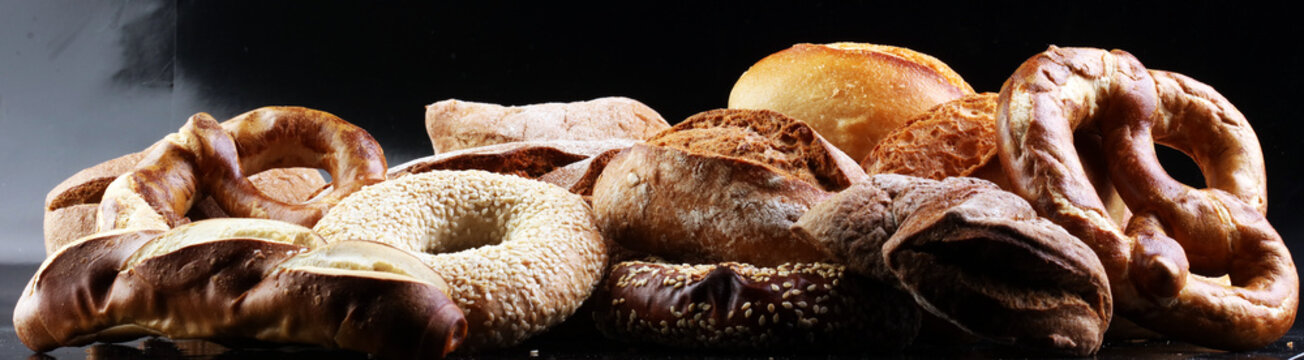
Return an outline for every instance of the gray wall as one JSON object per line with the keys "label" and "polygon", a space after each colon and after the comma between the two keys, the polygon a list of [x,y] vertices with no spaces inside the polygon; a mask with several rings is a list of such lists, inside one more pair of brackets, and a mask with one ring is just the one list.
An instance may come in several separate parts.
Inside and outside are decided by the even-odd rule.
{"label": "gray wall", "polygon": [[[0,162],[6,170],[0,173],[0,238],[0,263],[39,262],[44,256],[41,226],[45,193],[58,182],[80,169],[123,154],[140,150],[180,125],[177,109],[193,107],[193,99],[174,86],[171,54],[161,54],[169,49],[129,49],[124,39],[132,32],[155,30],[150,24],[168,20],[170,3],[159,1],[34,1],[0,0],[0,97]],[[160,24],[165,31],[156,35],[172,42],[171,24]],[[137,63],[142,56],[158,55],[157,62],[149,64]]]}

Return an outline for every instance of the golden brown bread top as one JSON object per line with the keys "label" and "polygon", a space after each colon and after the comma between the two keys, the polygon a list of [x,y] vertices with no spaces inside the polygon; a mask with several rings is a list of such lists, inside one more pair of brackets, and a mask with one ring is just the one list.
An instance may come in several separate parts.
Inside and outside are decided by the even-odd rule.
{"label": "golden brown bread top", "polygon": [[892,173],[940,180],[949,176],[970,176],[989,163],[996,153],[996,118],[997,93],[982,93],[959,98],[936,106],[910,120],[904,125],[886,136],[861,163],[868,174]]}
{"label": "golden brown bread top", "polygon": [[728,107],[738,109],[766,109],[778,111],[806,122],[830,142],[855,159],[863,159],[882,138],[914,116],[937,104],[973,93],[973,89],[957,74],[935,58],[909,49],[871,44],[838,43],[829,45],[799,44],[761,59],[740,76],[730,93]]}
{"label": "golden brown bread top", "polygon": [[839,42],[824,45],[831,48],[853,51],[874,52],[891,55],[903,60],[908,64],[924,66],[946,79],[950,84],[958,88],[964,89],[971,94],[975,90],[952,69],[942,61],[930,55],[906,48],[894,46],[877,44],[846,42]]}
{"label": "golden brown bread top", "polygon": [[860,171],[847,169],[849,158],[828,143],[807,124],[774,111],[718,109],[695,114],[679,124],[648,139],[650,145],[670,147],[693,153],[701,153],[748,160],[763,164],[829,191],[836,191],[850,185]]}

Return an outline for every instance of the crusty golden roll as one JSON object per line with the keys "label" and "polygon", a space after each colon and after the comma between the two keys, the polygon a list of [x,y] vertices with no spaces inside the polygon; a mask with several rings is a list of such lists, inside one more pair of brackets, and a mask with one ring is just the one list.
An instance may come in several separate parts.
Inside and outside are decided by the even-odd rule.
{"label": "crusty golden roll", "polygon": [[829,141],[855,159],[863,159],[883,137],[915,115],[940,103],[974,93],[973,89],[959,75],[938,59],[906,48],[862,43],[834,43],[830,44],[799,44],[761,59],[743,74],[735,84],[729,98],[728,107],[736,109],[766,109],[778,111],[806,122]]}

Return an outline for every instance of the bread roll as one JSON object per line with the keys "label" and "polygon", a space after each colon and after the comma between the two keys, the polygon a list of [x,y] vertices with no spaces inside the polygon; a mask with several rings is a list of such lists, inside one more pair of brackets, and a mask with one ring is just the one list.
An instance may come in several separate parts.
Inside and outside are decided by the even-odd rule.
{"label": "bread roll", "polygon": [[642,140],[670,126],[655,110],[635,100],[621,97],[607,97],[587,101],[567,103],[547,103],[523,106],[503,106],[494,104],[470,102],[453,99],[441,101],[427,106],[425,123],[435,154],[495,144],[535,140],[598,140],[619,139]]}
{"label": "bread roll", "polygon": [[766,109],[778,111],[806,122],[829,141],[855,159],[863,159],[882,138],[917,114],[940,103],[975,93],[959,75],[938,59],[909,49],[883,45],[855,43],[834,43],[825,45],[799,44],[761,59],[744,73],[735,84],[729,98],[728,107],[735,109]]}

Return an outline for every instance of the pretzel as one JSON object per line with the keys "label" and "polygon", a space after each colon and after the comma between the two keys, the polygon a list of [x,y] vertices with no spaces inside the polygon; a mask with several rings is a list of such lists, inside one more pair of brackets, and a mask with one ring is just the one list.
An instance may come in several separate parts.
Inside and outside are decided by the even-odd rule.
{"label": "pretzel", "polygon": [[[166,230],[186,222],[185,215],[197,199],[196,193],[208,193],[230,216],[275,219],[306,226],[312,226],[339,200],[365,186],[384,181],[386,168],[384,156],[378,144],[363,130],[328,113],[299,107],[266,107],[247,112],[221,124],[204,112],[192,116],[178,132],[168,135],[150,148],[135,169],[118,177],[106,188],[98,214],[98,231],[123,228]],[[331,174],[333,186],[307,203],[293,204],[274,199],[260,192],[246,176],[269,169],[302,166],[323,168]]]}
{"label": "pretzel", "polygon": [[[1053,47],[1025,62],[1002,87],[998,117],[999,155],[1016,193],[1028,199],[1045,216],[1058,223],[1092,247],[1108,271],[1118,313],[1152,330],[1200,345],[1231,350],[1259,348],[1279,338],[1292,326],[1298,303],[1298,276],[1284,241],[1266,219],[1266,188],[1262,155],[1255,135],[1245,117],[1211,87],[1179,74],[1146,70],[1136,58],[1123,51]],[[1113,224],[1085,173],[1074,143],[1075,131],[1087,135],[1098,132],[1103,138],[1102,147],[1110,178],[1134,215],[1124,230]],[[1210,188],[1196,190],[1169,177],[1155,157],[1153,141],[1181,150],[1196,160]],[[1230,283],[1210,278],[1227,274]]]}
{"label": "pretzel", "polygon": [[[237,116],[221,124],[221,131],[205,126],[196,133],[203,140],[205,189],[231,216],[276,219],[311,227],[333,206],[342,199],[365,186],[386,180],[386,162],[380,146],[366,131],[326,112],[300,107],[264,107]],[[331,187],[307,203],[293,204],[277,200],[260,192],[246,176],[268,169],[298,166],[313,167],[326,170],[331,176]]]}

